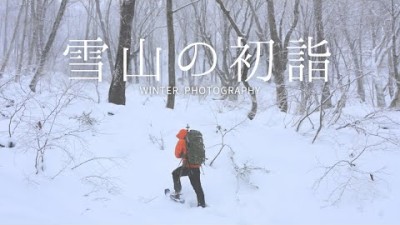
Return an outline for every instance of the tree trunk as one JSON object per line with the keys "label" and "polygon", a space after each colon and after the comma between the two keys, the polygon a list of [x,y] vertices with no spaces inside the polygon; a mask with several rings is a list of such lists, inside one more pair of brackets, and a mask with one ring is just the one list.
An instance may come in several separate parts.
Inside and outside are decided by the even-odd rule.
{"label": "tree trunk", "polygon": [[[377,107],[382,108],[386,106],[385,98],[384,93],[384,91],[380,81],[378,82],[380,83],[374,83],[375,91],[376,89],[377,101]],[[379,72],[376,76],[378,77],[379,76]]]}
{"label": "tree trunk", "polygon": [[400,86],[398,83],[397,88],[397,90],[395,96],[392,101],[390,107],[393,108],[400,108]]}
{"label": "tree trunk", "polygon": [[13,35],[9,45],[5,56],[1,67],[0,70],[0,78],[2,78],[6,67],[12,51],[12,46],[16,39],[17,31],[18,31],[19,25],[23,10],[24,6],[24,4],[21,4],[18,15],[15,28],[14,29]]}
{"label": "tree trunk", "polygon": [[396,88],[395,86],[397,82],[395,81],[396,79],[394,73],[394,67],[393,63],[392,54],[388,54],[388,59],[387,57],[388,63],[388,70],[389,74],[388,75],[387,87],[389,95],[391,99],[394,98]]}
{"label": "tree trunk", "polygon": [[93,13],[92,11],[93,9],[91,1],[89,1],[88,4],[87,9],[86,7],[87,13],[86,25],[85,34],[85,40],[88,40],[93,37],[91,35],[92,23]]}
{"label": "tree trunk", "polygon": [[[3,49],[3,54],[4,58],[6,55],[7,49],[6,51],[7,47],[7,39],[8,33],[7,35],[8,27],[8,16],[9,8],[8,10],[9,6],[9,0],[7,0],[6,3],[6,9],[4,23],[4,32]],[[1,74],[0,77],[1,79]]]}
{"label": "tree trunk", "polygon": [[35,92],[36,90],[36,86],[41,76],[42,76],[44,67],[49,53],[57,33],[58,28],[60,24],[68,2],[68,0],[62,0],[60,7],[58,11],[57,16],[52,28],[51,32],[44,49],[43,50],[40,57],[39,65],[31,82],[29,86],[32,91]]}
{"label": "tree trunk", "polygon": [[[257,102],[256,93],[253,91],[251,91],[252,88],[248,82],[247,81],[246,82],[249,69],[249,67],[245,66],[244,66],[241,71],[242,77],[242,82],[248,91],[250,95],[252,103],[252,106],[250,111],[247,116],[250,120],[253,120],[257,112],[258,105]],[[222,11],[230,23],[234,30],[238,36],[238,37],[242,37],[242,46],[248,45],[247,44],[246,35],[243,34],[231,16],[230,13],[225,7],[222,1],[220,0],[216,0],[216,1],[219,5]],[[248,52],[246,52],[245,55],[248,55]],[[240,53],[238,51],[238,57]]]}
{"label": "tree trunk", "polygon": [[45,37],[44,30],[46,18],[47,8],[48,4],[48,0],[40,0],[37,5],[38,9],[37,10],[39,20],[37,21],[39,22],[38,25],[37,30],[38,28],[38,39],[37,46],[38,52],[41,53],[44,49],[45,45],[44,47]]}
{"label": "tree trunk", "polygon": [[400,107],[400,76],[398,67],[399,61],[399,56],[397,53],[397,48],[396,44],[397,40],[396,21],[399,16],[400,12],[397,12],[397,17],[395,14],[395,9],[394,0],[391,0],[391,13],[392,19],[391,23],[392,35],[392,52],[391,50],[392,55],[393,67],[393,71],[397,86],[397,90],[395,96],[392,101],[390,105],[390,107],[394,108],[396,107]]}
{"label": "tree trunk", "polygon": [[383,84],[383,78],[382,76],[385,72],[386,67],[383,63],[383,61],[388,53],[389,49],[387,45],[387,35],[384,35],[381,40],[380,39],[378,43],[376,39],[375,40],[376,34],[375,26],[372,27],[373,31],[371,32],[372,38],[372,46],[373,48],[371,52],[371,61],[373,70],[374,70],[372,74],[372,83],[376,93],[376,105],[381,108],[386,106]]}
{"label": "tree trunk", "polygon": [[21,50],[22,49],[18,63],[15,77],[15,81],[19,83],[23,60],[25,55],[23,51],[24,51],[25,42],[26,38],[27,28],[28,21],[29,3],[27,0],[24,0],[23,4],[25,5],[25,12],[24,25],[22,37],[20,45]]}
{"label": "tree trunk", "polygon": [[299,16],[299,0],[295,0],[294,13],[294,18],[290,28],[285,37],[283,43],[279,36],[275,16],[274,4],[273,0],[267,0],[268,21],[270,32],[271,38],[274,42],[273,47],[273,66],[272,70],[274,77],[274,81],[276,85],[276,90],[277,102],[278,106],[281,111],[286,113],[288,111],[288,107],[287,92],[284,78],[284,74],[288,60],[288,53],[287,49],[290,37],[292,33],[297,25]]}
{"label": "tree trunk", "polygon": [[365,97],[364,82],[362,70],[362,66],[360,62],[357,54],[355,45],[354,40],[351,40],[349,32],[348,32],[346,24],[344,22],[343,26],[345,38],[347,43],[350,48],[351,54],[351,56],[353,60],[356,72],[356,77],[357,93],[362,102],[365,102]]}
{"label": "tree trunk", "polygon": [[375,89],[376,93],[376,99],[377,107],[384,108],[386,105],[384,93],[384,89],[382,83],[383,83],[382,78],[382,67],[383,67],[382,63],[383,59],[386,54],[386,50],[378,50],[379,47],[375,47],[372,52],[373,64],[374,72],[372,76],[373,78],[373,85]]}
{"label": "tree trunk", "polygon": [[[323,41],[325,37],[324,36],[324,32],[322,16],[322,1],[320,0],[313,0],[314,12],[315,23],[317,36],[317,43],[319,43]],[[329,82],[328,85],[323,85],[322,93],[321,98],[321,104],[323,104],[324,108],[331,108],[332,106],[331,98],[330,93]],[[326,51],[325,45],[322,45],[317,48],[317,52],[320,53],[325,53]],[[322,64],[320,62],[319,65],[319,69],[324,69]],[[320,75],[321,77],[321,71],[320,73],[319,71]],[[318,60],[321,61],[323,60]]]}
{"label": "tree trunk", "polygon": [[167,19],[168,41],[168,88],[169,88],[166,107],[172,109],[174,108],[175,100],[175,93],[172,91],[176,84],[175,81],[175,37],[173,23],[173,17],[172,0],[167,0],[166,7],[167,12],[166,15]]}
{"label": "tree trunk", "polygon": [[118,44],[118,48],[116,58],[115,66],[113,72],[112,80],[109,91],[108,101],[115,104],[120,105],[125,105],[126,101],[125,94],[125,83],[123,75],[124,56],[123,56],[124,48],[128,48],[128,52],[125,59],[128,64],[127,66],[129,67],[129,63],[131,43],[131,34],[133,18],[134,16],[135,0],[124,0],[121,5],[120,16],[120,28]]}
{"label": "tree trunk", "polygon": [[32,21],[31,24],[31,29],[32,35],[29,42],[28,61],[27,65],[30,66],[34,57],[35,45],[36,47],[35,43],[37,42],[37,16],[35,8],[35,3],[38,4],[34,1],[31,1],[30,4],[31,12],[31,16],[30,16]]}
{"label": "tree trunk", "polygon": [[[396,65],[393,65],[393,71],[393,75],[395,79],[394,79],[396,83],[397,90],[394,95],[394,97],[391,102],[390,107],[393,108],[400,108],[400,75],[398,71],[396,73]],[[392,54],[392,64],[394,64],[396,61],[393,60],[393,52]],[[389,79],[393,79],[391,76]],[[397,61],[398,63],[398,60]]]}
{"label": "tree trunk", "polygon": [[363,37],[362,35],[364,32],[362,28],[362,21],[360,21],[359,35],[358,40],[359,46],[359,67],[357,70],[358,74],[357,83],[357,92],[362,102],[365,102],[365,95],[364,80],[363,61],[363,50],[362,52],[363,46]]}
{"label": "tree trunk", "polygon": [[276,87],[276,96],[278,107],[279,108],[281,112],[285,112],[285,114],[288,110],[288,105],[287,94],[286,85],[284,79],[284,71],[275,71],[274,76],[274,80]]}
{"label": "tree trunk", "polygon": [[101,28],[105,44],[108,46],[109,46],[106,51],[107,51],[107,55],[109,64],[110,71],[114,70],[113,69],[113,61],[111,49],[111,45],[109,37],[109,32],[107,32],[104,20],[101,12],[99,0],[96,0],[96,10],[99,18],[100,24],[100,28]]}

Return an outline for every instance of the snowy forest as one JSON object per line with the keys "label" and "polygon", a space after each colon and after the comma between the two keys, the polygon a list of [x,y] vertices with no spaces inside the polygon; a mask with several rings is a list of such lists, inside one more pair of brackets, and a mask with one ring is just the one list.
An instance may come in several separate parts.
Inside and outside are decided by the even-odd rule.
{"label": "snowy forest", "polygon": [[[101,224],[367,224],[394,224],[399,222],[398,207],[400,200],[400,24],[400,0],[67,0],[0,0],[0,168],[0,224]],[[186,141],[185,150],[192,154],[189,136],[191,129],[201,131],[205,155],[197,168],[184,166],[192,158],[176,153],[180,141]],[[175,173],[176,167],[188,169],[189,174],[179,173],[182,190],[177,192]],[[194,170],[198,170],[206,203],[200,201]],[[175,190],[185,201],[171,201],[165,189]],[[177,134],[181,129],[189,134],[183,139]]]}

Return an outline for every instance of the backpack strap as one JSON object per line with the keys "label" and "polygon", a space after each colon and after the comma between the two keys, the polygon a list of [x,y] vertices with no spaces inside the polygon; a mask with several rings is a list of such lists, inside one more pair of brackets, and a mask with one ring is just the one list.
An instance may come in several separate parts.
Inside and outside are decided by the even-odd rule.
{"label": "backpack strap", "polygon": [[185,163],[188,168],[190,168],[189,157],[188,159],[189,145],[188,147],[189,140],[187,136],[185,137],[186,147],[186,153],[184,157],[185,157]]}
{"label": "backpack strap", "polygon": [[193,168],[190,166],[195,164],[190,164],[188,156],[190,150],[189,149],[190,142],[188,137],[190,130],[190,128],[188,124],[187,127],[186,126],[188,132],[187,133],[186,138],[185,136],[186,148],[186,153],[185,157],[186,161],[185,159],[186,165],[184,166],[187,166],[189,168]]}

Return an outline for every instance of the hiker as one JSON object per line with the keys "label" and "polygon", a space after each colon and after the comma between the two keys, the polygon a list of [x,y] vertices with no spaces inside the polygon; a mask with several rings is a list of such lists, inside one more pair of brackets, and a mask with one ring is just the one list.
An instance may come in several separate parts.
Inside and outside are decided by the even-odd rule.
{"label": "hiker", "polygon": [[[182,165],[174,170],[172,173],[175,193],[170,195],[178,200],[180,197],[180,193],[182,188],[180,180],[180,176],[188,176],[191,184],[197,196],[198,206],[205,207],[206,205],[205,203],[203,190],[201,185],[200,176],[200,168],[201,164],[190,164],[188,158],[188,153],[186,137],[189,131],[185,129],[181,129],[176,136],[179,139],[176,145],[175,150],[175,156],[182,159]],[[203,145],[203,143],[200,144]]]}

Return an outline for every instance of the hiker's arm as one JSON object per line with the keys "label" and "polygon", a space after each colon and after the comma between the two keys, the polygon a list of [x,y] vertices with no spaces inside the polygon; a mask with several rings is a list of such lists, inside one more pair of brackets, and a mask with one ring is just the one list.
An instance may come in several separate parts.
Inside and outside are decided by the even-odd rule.
{"label": "hiker's arm", "polygon": [[179,140],[177,144],[176,145],[175,150],[175,154],[176,158],[182,158],[184,151],[184,149],[183,149],[185,146],[184,140]]}

